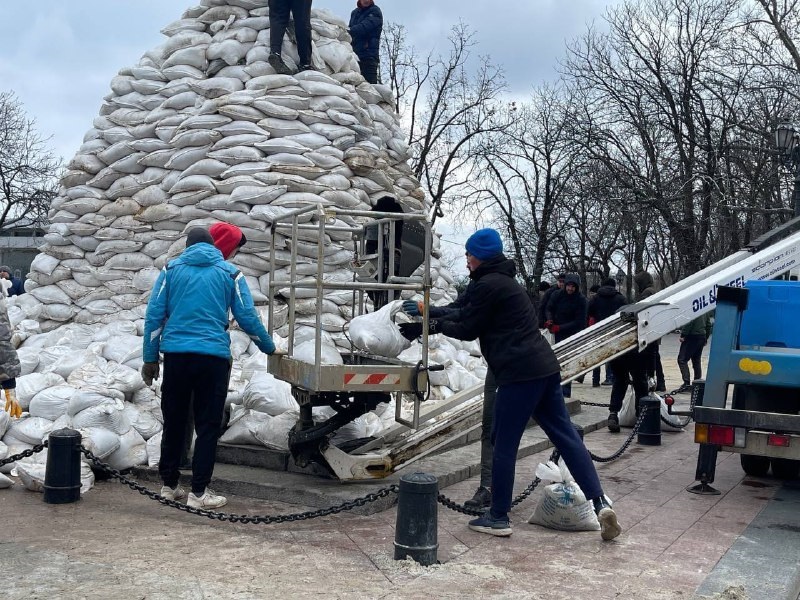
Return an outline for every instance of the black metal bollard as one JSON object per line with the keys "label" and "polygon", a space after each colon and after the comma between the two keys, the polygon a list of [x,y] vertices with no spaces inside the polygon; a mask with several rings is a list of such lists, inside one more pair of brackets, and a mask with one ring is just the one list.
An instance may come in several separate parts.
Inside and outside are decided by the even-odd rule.
{"label": "black metal bollard", "polygon": [[438,479],[432,475],[418,472],[400,478],[396,527],[394,559],[399,560],[409,557],[425,567],[437,563],[438,539],[438,508],[437,504],[438,488]]}
{"label": "black metal bollard", "polygon": [[639,402],[640,410],[646,411],[638,433],[638,443],[644,445],[661,445],[661,399],[648,394],[648,396],[641,398]]}
{"label": "black metal bollard", "polygon": [[80,499],[81,437],[80,432],[66,428],[49,433],[48,452],[44,488],[44,499],[45,503],[59,504],[75,502]]}

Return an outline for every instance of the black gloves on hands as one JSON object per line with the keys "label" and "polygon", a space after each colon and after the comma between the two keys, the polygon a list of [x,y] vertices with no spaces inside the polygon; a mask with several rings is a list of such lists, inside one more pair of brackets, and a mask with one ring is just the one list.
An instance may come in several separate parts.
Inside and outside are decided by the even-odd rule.
{"label": "black gloves on hands", "polygon": [[[410,341],[419,338],[422,334],[422,330],[423,328],[422,323],[416,322],[410,323],[402,323],[398,325],[402,336]],[[435,320],[429,320],[429,334],[435,334],[439,332],[439,323]]]}
{"label": "black gloves on hands", "polygon": [[160,375],[160,366],[158,362],[153,363],[144,363],[142,367],[141,372],[142,378],[146,385],[148,386],[152,385],[154,379],[158,379]]}

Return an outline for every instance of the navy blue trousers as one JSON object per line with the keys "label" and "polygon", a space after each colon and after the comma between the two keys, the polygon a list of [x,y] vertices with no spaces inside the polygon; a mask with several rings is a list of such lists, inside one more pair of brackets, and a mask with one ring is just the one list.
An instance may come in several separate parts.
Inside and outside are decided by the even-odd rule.
{"label": "navy blue trousers", "polygon": [[561,391],[560,375],[557,373],[547,377],[521,382],[499,385],[496,401],[493,438],[494,450],[492,477],[492,501],[491,512],[494,517],[505,517],[511,507],[517,455],[521,438],[531,416],[535,418],[539,425],[558,450],[577,483],[588,499],[600,497],[603,493],[597,473],[588,451],[570,420]]}

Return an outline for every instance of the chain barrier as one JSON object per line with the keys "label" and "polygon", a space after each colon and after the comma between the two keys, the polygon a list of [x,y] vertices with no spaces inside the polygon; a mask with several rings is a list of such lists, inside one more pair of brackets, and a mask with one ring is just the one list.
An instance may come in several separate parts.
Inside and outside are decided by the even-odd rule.
{"label": "chain barrier", "polygon": [[3,466],[31,456],[42,451],[48,447],[48,441],[45,441],[40,444],[35,445],[31,448],[23,451],[15,455],[7,457],[1,460],[0,461],[0,466]]}
{"label": "chain barrier", "polygon": [[607,457],[603,457],[596,455],[589,450],[589,454],[593,461],[601,463],[605,463],[614,461],[622,455],[631,443],[637,434],[646,414],[650,407],[642,406],[640,409],[640,413],[636,421],[630,434],[621,447],[613,454]]}
{"label": "chain barrier", "polygon": [[[440,493],[437,497],[437,501],[447,508],[463,514],[474,516],[479,516],[485,514],[485,509],[474,509],[468,508],[464,505],[456,502],[449,498],[445,495]],[[534,491],[541,481],[540,477],[535,477],[533,481],[515,498],[512,501],[511,506],[514,507],[526,499]],[[554,449],[551,454],[548,460],[553,462],[557,462],[560,455],[557,449]]]}
{"label": "chain barrier", "polygon": [[300,521],[335,514],[369,504],[398,491],[399,485],[393,484],[377,491],[356,499],[323,509],[290,514],[266,516],[232,514],[203,509],[195,508],[177,501],[168,499],[140,484],[124,476],[117,470],[102,462],[89,450],[81,445],[81,451],[96,468],[134,490],[164,505],[169,506],[188,513],[223,521],[228,521],[234,523],[257,524],[268,524]]}
{"label": "chain barrier", "polygon": [[586,406],[590,406],[606,408],[610,408],[610,404],[606,403],[600,403],[584,401],[581,401],[580,404]]}

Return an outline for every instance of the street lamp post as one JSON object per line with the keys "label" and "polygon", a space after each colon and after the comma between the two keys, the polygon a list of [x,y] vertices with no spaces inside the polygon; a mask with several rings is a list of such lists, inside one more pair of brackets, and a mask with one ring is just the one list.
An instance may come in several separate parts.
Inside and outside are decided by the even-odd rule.
{"label": "street lamp post", "polygon": [[775,132],[776,144],[778,150],[782,161],[786,167],[791,169],[794,177],[793,198],[794,217],[800,216],[800,132],[794,124],[788,123],[783,123],[778,125]]}

